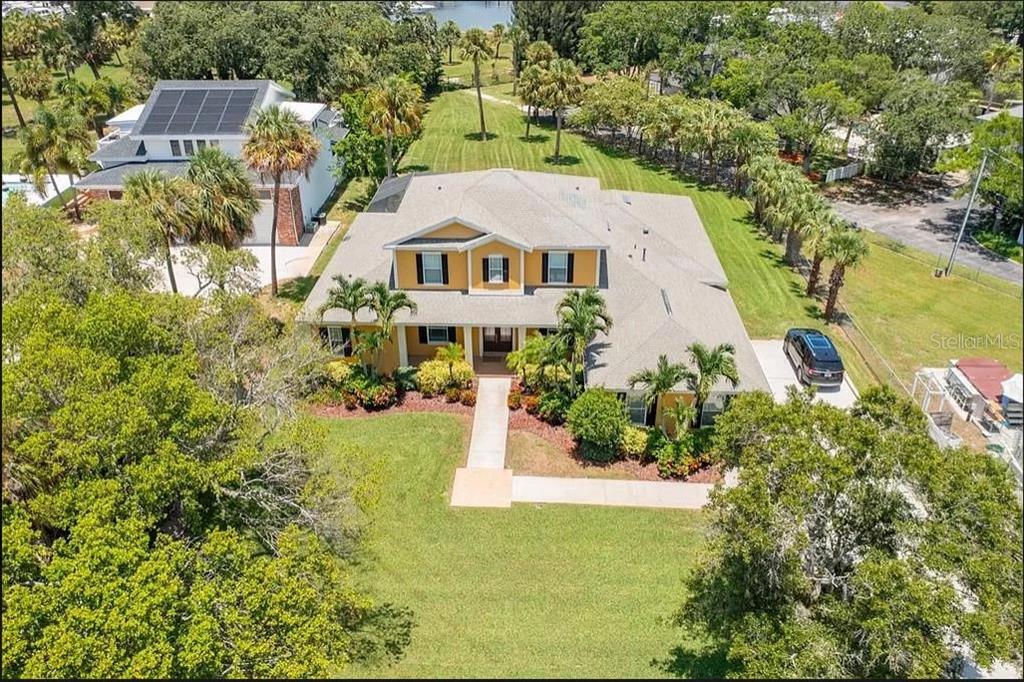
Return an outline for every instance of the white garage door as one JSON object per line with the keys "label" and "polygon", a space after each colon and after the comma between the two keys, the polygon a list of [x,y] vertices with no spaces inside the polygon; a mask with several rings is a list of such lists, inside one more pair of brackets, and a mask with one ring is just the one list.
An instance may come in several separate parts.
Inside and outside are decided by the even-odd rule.
{"label": "white garage door", "polygon": [[252,236],[243,243],[249,245],[256,245],[258,244],[269,245],[271,241],[271,234],[273,214],[273,205],[271,201],[261,201],[260,202],[261,207],[254,219],[254,228]]}

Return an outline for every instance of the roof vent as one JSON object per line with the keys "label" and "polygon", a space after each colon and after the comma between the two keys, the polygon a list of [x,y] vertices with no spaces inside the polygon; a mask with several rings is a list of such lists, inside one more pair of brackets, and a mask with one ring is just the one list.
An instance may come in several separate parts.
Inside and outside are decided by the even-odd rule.
{"label": "roof vent", "polygon": [[660,290],[664,306],[668,315],[672,316],[673,312],[669,298],[668,293],[664,288]]}
{"label": "roof vent", "polygon": [[650,231],[649,228],[645,226],[645,227],[642,228],[642,234],[647,235],[651,232]]}
{"label": "roof vent", "polygon": [[437,188],[438,191],[441,191],[442,190],[442,186],[440,185],[438,185]]}

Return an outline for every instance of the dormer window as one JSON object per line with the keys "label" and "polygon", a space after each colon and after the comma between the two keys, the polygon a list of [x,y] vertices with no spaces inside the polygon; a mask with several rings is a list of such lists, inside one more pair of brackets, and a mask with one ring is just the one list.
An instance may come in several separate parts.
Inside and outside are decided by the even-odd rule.
{"label": "dormer window", "polygon": [[547,252],[543,255],[542,273],[544,283],[563,284],[571,283],[573,278],[572,273],[572,254],[564,251],[553,251]]}
{"label": "dormer window", "polygon": [[417,279],[419,284],[432,285],[443,285],[448,283],[447,266],[447,255],[442,253],[434,252],[424,252],[416,255],[417,267]]}
{"label": "dormer window", "polygon": [[508,259],[500,255],[491,255],[484,260],[486,261],[487,283],[496,284],[508,282]]}

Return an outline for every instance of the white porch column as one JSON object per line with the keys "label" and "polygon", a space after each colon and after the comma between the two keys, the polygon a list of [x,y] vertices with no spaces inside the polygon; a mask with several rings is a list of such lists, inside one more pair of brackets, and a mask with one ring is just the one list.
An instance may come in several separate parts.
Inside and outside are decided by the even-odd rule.
{"label": "white porch column", "polygon": [[402,325],[395,325],[399,358],[399,366],[404,367],[409,365],[407,344],[407,336],[406,327]]}
{"label": "white porch column", "polygon": [[524,347],[526,343],[527,337],[527,330],[526,326],[518,326],[518,343],[517,348],[520,349]]}
{"label": "white porch column", "polygon": [[463,327],[465,358],[471,368],[474,366],[473,355],[473,349],[474,345],[473,338],[473,328],[467,325]]}

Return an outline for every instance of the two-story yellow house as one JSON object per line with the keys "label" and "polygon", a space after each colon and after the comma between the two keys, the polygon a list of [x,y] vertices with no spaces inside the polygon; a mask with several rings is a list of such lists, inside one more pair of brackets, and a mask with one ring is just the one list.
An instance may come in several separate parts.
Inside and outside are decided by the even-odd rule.
{"label": "two-story yellow house", "polygon": [[[498,169],[454,174],[414,174],[384,181],[366,211],[355,220],[306,302],[301,318],[320,329],[336,353],[348,353],[348,312],[331,308],[321,318],[318,312],[336,275],[385,282],[393,289],[405,291],[417,304],[416,314],[399,313],[396,331],[381,358],[382,372],[431,358],[439,346],[454,342],[464,346],[467,361],[481,373],[505,372],[505,356],[532,335],[557,326],[556,307],[568,289],[597,286],[614,321],[610,334],[597,337],[588,354],[587,382],[624,393],[635,421],[650,420],[638,392],[629,390],[629,377],[640,369],[654,366],[660,353],[682,362],[690,342],[733,344],[742,383],[737,390],[722,384],[708,405],[709,417],[736,391],[768,388],[727,287],[727,280],[690,198],[602,189],[595,178]],[[376,319],[365,309],[357,317],[358,326],[372,327]],[[673,400],[685,395],[685,386],[680,386]]]}

